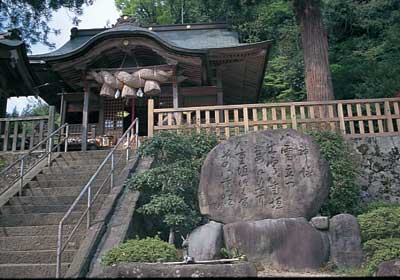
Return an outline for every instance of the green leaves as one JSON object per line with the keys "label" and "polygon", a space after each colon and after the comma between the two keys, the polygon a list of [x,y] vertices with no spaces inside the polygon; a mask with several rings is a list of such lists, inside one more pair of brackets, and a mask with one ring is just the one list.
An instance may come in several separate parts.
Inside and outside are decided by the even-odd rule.
{"label": "green leaves", "polygon": [[368,211],[358,216],[357,218],[360,225],[361,236],[363,241],[363,248],[365,255],[365,269],[368,274],[371,275],[376,271],[378,266],[381,262],[400,258],[400,204],[389,204],[380,202],[382,203],[375,203],[368,206]]}
{"label": "green leaves", "polygon": [[391,238],[396,237],[400,238],[400,207],[398,206],[396,207],[379,207],[379,208],[358,216],[358,220],[359,222],[363,240]]}
{"label": "green leaves", "polygon": [[109,266],[121,262],[158,262],[177,261],[177,251],[174,246],[163,241],[157,236],[155,237],[148,237],[144,239],[137,239],[139,238],[132,239],[109,251],[103,256],[101,261],[102,265]]}
{"label": "green leaves", "polygon": [[156,160],[156,166],[149,170],[133,177],[127,181],[127,185],[131,190],[140,191],[142,195],[142,203],[137,212],[155,220],[161,220],[165,226],[179,230],[184,235],[195,227],[200,222],[201,218],[198,206],[197,192],[198,188],[201,167],[203,160],[207,154],[218,142],[216,137],[212,134],[182,133],[178,134],[174,132],[160,132],[153,137],[147,140],[139,149],[139,154],[143,156],[153,156]]}
{"label": "green leaves", "polygon": [[341,135],[339,134],[328,131],[321,131],[317,132],[313,131],[308,133],[319,143],[322,155],[329,163],[333,179],[333,185],[330,190],[329,198],[323,205],[321,209],[322,214],[325,215],[332,216],[341,213],[349,213],[353,214],[359,210],[359,196],[360,190],[359,186],[354,182],[357,174],[357,165],[351,155],[349,146],[344,141]]}

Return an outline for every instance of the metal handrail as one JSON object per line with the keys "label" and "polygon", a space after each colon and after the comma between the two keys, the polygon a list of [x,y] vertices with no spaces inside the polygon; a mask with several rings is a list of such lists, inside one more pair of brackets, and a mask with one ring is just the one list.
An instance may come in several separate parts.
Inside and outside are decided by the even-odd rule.
{"label": "metal handrail", "polygon": [[[126,144],[125,150],[126,152],[126,164],[129,160],[131,138],[134,134],[135,146],[138,147],[139,145],[138,133],[139,127],[139,120],[137,117],[126,131],[125,131],[116,144],[108,154],[91,177],[65,214],[59,222],[58,230],[57,251],[56,278],[60,278],[62,254],[68,245],[68,243],[72,238],[74,234],[82,223],[86,215],[87,219],[86,224],[86,229],[89,229],[91,221],[90,216],[90,210],[93,204],[110,177],[110,192],[114,187],[114,179],[115,167],[124,155],[122,155],[115,164],[115,153],[120,145],[124,143]],[[79,202],[87,192],[87,207],[78,220],[70,233],[63,244],[63,226],[65,221],[71,214]],[[111,169],[95,194],[92,200],[92,184],[109,160],[111,161]],[[126,142],[122,141],[126,138]]]}
{"label": "metal handrail", "polygon": [[[68,148],[69,127],[68,123],[65,123],[56,130],[54,131],[41,141],[33,147],[25,154],[11,164],[9,165],[0,172],[0,177],[5,175],[11,169],[18,164],[20,165],[19,175],[9,186],[0,193],[0,196],[6,192],[12,186],[20,179],[20,188],[19,193],[22,194],[22,190],[24,181],[24,176],[32,169],[40,163],[43,159],[47,157],[49,166],[51,165],[52,153],[55,148],[59,149],[60,145],[64,142],[64,151],[67,152]],[[36,162],[25,170],[25,164],[28,157],[34,153],[42,152],[44,151],[34,151],[42,147],[46,142],[45,154]],[[58,137],[58,144],[53,147],[53,138],[57,135]],[[65,132],[63,141],[60,140],[63,133]]]}

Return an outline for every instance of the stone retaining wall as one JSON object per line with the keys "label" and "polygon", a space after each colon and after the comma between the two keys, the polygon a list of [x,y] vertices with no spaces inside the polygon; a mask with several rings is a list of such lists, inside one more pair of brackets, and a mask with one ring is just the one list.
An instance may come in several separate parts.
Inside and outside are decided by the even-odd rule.
{"label": "stone retaining wall", "polygon": [[355,155],[360,167],[360,174],[357,179],[362,191],[362,201],[367,202],[378,200],[383,200],[389,202],[396,202],[400,203],[400,136],[388,136],[384,137],[375,137],[349,140],[354,150],[354,155]]}

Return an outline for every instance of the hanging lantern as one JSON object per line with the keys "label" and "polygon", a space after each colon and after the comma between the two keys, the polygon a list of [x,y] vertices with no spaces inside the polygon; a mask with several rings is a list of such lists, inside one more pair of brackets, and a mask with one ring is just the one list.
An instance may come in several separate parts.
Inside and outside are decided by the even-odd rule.
{"label": "hanging lantern", "polygon": [[141,88],[140,87],[136,93],[138,97],[143,97],[144,94]]}
{"label": "hanging lantern", "polygon": [[120,90],[118,88],[115,93],[115,99],[119,98],[121,94]]}

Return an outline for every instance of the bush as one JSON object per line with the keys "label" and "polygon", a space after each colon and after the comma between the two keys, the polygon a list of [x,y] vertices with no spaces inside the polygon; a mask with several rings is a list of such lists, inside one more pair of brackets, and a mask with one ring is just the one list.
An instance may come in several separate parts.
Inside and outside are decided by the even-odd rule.
{"label": "bush", "polygon": [[177,261],[177,251],[174,246],[163,241],[157,236],[155,237],[148,237],[144,239],[138,239],[138,238],[130,240],[112,249],[105,254],[102,258],[101,263],[104,265],[109,266],[121,262],[160,262]]}
{"label": "bush", "polygon": [[378,203],[373,203],[368,206],[369,211],[358,216],[357,218],[360,225],[361,236],[363,241],[363,247],[365,255],[365,270],[368,275],[373,275],[380,263],[384,261],[400,258],[400,206],[397,204],[394,205],[382,202],[376,202]]}
{"label": "bush", "polygon": [[367,241],[373,239],[382,239],[398,237],[400,238],[400,207],[381,207],[366,213],[362,214],[357,217],[360,225],[361,235],[363,241]]}
{"label": "bush", "polygon": [[161,165],[170,164],[179,161],[201,158],[206,155],[212,148],[218,144],[218,139],[214,134],[210,133],[181,132],[180,134],[172,131],[163,131],[158,133],[157,133],[152,137],[146,140],[141,146],[138,151],[140,156],[149,156],[154,158],[156,164]]}
{"label": "bush", "polygon": [[138,213],[143,215],[153,221],[160,221],[162,224],[157,226],[157,230],[161,232],[163,237],[165,234],[165,226],[169,228],[169,240],[173,243],[175,230],[184,235],[191,231],[201,220],[197,196],[200,174],[200,170],[204,159],[210,150],[219,142],[214,134],[194,133],[190,133],[160,132],[145,142],[139,149],[139,154],[143,156],[150,156],[156,159],[156,166],[150,170],[135,176],[128,180],[127,184],[130,189],[141,192],[141,197],[138,206]]}
{"label": "bush", "polygon": [[400,238],[390,238],[386,239],[380,239],[382,240],[374,239],[365,242],[364,247],[364,251],[366,255],[366,262],[365,269],[369,275],[373,275],[381,262],[400,258]]}
{"label": "bush", "polygon": [[148,156],[153,158],[156,164],[163,165],[173,163],[177,161],[189,159],[193,157],[195,153],[191,144],[188,138],[178,134],[172,131],[163,131],[158,133],[157,133],[152,137],[143,142],[143,143],[138,150],[138,154],[141,156]]}
{"label": "bush", "polygon": [[351,156],[350,147],[345,142],[340,134],[329,131],[310,131],[309,134],[319,143],[322,155],[329,163],[333,179],[333,184],[330,190],[329,199],[325,202],[321,208],[321,214],[323,215],[332,216],[341,213],[348,213],[353,214],[358,212],[359,208],[360,187],[355,182],[355,178],[357,174],[357,165]]}

